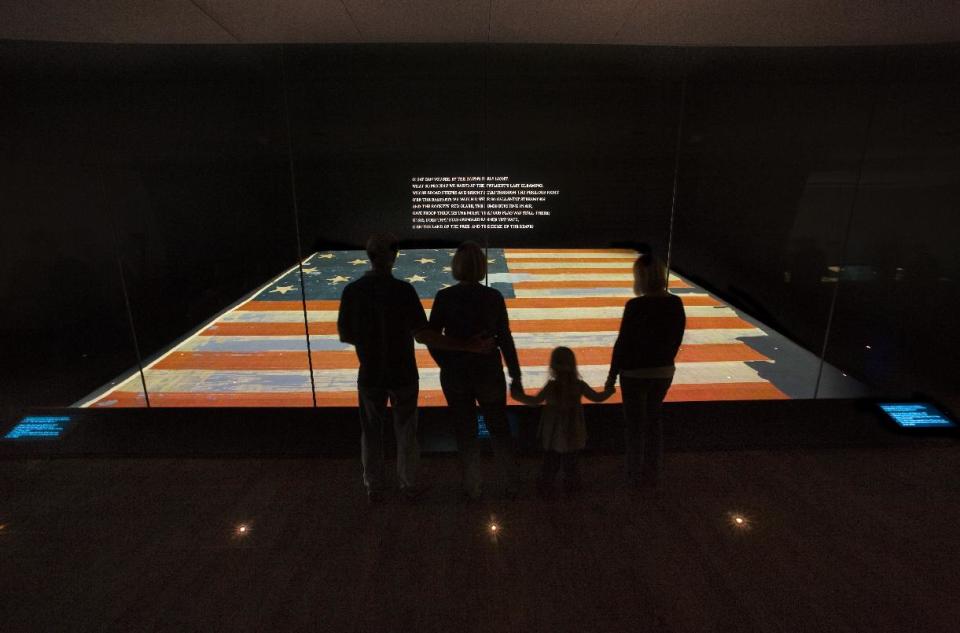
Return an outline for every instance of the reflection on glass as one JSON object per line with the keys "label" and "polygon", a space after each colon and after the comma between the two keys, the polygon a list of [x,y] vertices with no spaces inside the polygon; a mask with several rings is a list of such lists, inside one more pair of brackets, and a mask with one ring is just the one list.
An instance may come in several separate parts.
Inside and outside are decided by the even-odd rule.
{"label": "reflection on glass", "polygon": [[[84,78],[89,56],[46,43],[0,42],[0,57],[18,62],[0,64],[0,135],[4,140],[0,158],[0,199],[4,208],[0,235],[0,296],[4,297],[0,318],[0,349],[4,350],[0,370],[0,412],[27,406],[69,406],[83,394],[99,388],[136,363],[118,270],[112,227],[102,191],[95,131],[88,126],[87,107],[97,88]],[[142,389],[136,384],[130,389],[133,397],[142,398]]]}
{"label": "reflection on glass", "polygon": [[877,106],[845,260],[832,274],[842,280],[826,360],[844,366],[846,371],[882,393],[908,395],[917,392],[949,398],[955,393],[955,350],[960,349],[960,338],[951,320],[960,308],[960,260],[956,244],[956,213],[960,199],[960,144],[957,139],[960,120],[957,68],[947,53],[933,49],[890,60],[883,83],[877,88]]}
{"label": "reflection on glass", "polygon": [[[713,53],[682,71],[656,51],[600,47],[359,47],[287,46],[282,70],[278,48],[209,48],[203,58],[174,48],[71,47],[72,82],[41,80],[36,68],[22,68],[1,105],[19,153],[3,167],[13,176],[3,193],[17,213],[12,229],[0,234],[9,307],[1,326],[15,373],[35,388],[31,401],[60,405],[88,392],[82,403],[103,406],[144,405],[117,266],[119,251],[152,403],[159,406],[269,406],[354,405],[355,355],[336,336],[335,319],[341,288],[368,268],[362,243],[374,231],[394,231],[405,243],[396,274],[413,282],[426,306],[449,278],[449,256],[458,241],[475,239],[488,249],[490,283],[505,295],[531,385],[543,374],[546,352],[559,343],[574,346],[586,376],[602,373],[630,286],[630,265],[639,247],[672,257],[671,287],[685,302],[689,323],[671,400],[860,396],[867,390],[949,389],[949,355],[957,336],[944,320],[958,305],[958,263],[948,226],[957,202],[956,73],[937,55],[878,73],[878,56],[849,52]],[[878,82],[888,82],[869,140],[866,122]],[[688,78],[677,173],[679,76]],[[422,348],[426,405],[431,403],[431,361]],[[856,175],[865,139],[871,147],[859,192]],[[441,187],[418,197],[417,182]],[[442,228],[414,220],[446,217]],[[670,214],[677,175],[676,214]]]}
{"label": "reflection on glass", "polygon": [[[863,71],[856,60],[828,64],[814,55],[799,53],[776,55],[753,53],[729,56],[689,77],[682,152],[679,202],[672,239],[675,270],[712,291],[754,329],[734,338],[761,357],[746,363],[754,380],[772,383],[784,398],[815,398],[818,375],[831,386],[830,395],[861,396],[862,386],[836,366],[825,365],[821,372],[820,361],[833,293],[831,266],[839,265],[870,103],[863,86],[854,81]],[[837,81],[838,74],[851,80]]]}
{"label": "reflection on glass", "polygon": [[[200,55],[183,55],[177,47],[143,47],[123,50],[123,64],[110,57],[121,53],[111,49],[89,73],[98,86],[90,118],[97,130],[105,160],[105,189],[116,215],[120,246],[134,321],[144,357],[145,375],[151,406],[310,405],[311,396],[303,320],[278,340],[264,338],[256,331],[266,323],[252,321],[244,308],[248,299],[297,264],[296,229],[290,208],[289,168],[284,137],[277,51],[272,48],[209,47]],[[132,374],[95,401],[94,406],[135,406],[138,402],[131,392],[137,378]],[[298,282],[287,288],[285,299],[300,292]]]}

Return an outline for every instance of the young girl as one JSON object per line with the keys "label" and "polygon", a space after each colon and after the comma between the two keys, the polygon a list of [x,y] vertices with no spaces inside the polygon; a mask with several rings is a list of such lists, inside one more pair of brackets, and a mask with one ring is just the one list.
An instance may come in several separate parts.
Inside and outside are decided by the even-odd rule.
{"label": "young girl", "polygon": [[615,390],[609,386],[602,392],[595,391],[580,378],[574,353],[570,348],[560,346],[552,351],[549,365],[550,379],[536,396],[527,396],[519,386],[512,394],[515,399],[525,404],[533,406],[545,403],[541,416],[539,434],[545,454],[541,477],[538,483],[538,492],[545,497],[553,491],[554,480],[562,465],[564,473],[564,489],[570,493],[580,487],[580,477],[577,466],[577,452],[585,448],[586,432],[581,396],[585,397],[594,402],[602,402],[611,396]]}

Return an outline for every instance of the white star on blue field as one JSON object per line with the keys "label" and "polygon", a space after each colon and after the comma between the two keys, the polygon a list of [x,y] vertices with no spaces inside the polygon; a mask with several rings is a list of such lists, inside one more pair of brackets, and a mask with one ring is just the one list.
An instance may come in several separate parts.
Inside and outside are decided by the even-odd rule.
{"label": "white star on blue field", "polygon": [[[365,251],[335,251],[316,253],[304,261],[303,272],[306,300],[339,300],[346,285],[358,279],[371,269]],[[393,270],[394,277],[412,283],[421,299],[432,299],[440,289],[456,283],[450,274],[451,248],[404,250],[400,252]],[[254,299],[266,301],[301,301],[299,269],[294,269],[259,293]],[[495,275],[509,273],[503,249],[490,248],[488,252],[488,274]],[[489,284],[502,293],[505,298],[516,297],[511,283],[497,281]]]}

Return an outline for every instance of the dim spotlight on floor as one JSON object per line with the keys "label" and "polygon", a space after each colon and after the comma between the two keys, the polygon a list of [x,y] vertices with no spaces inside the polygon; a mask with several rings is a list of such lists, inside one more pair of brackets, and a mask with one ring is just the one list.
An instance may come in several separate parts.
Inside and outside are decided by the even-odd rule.
{"label": "dim spotlight on floor", "polygon": [[742,513],[738,512],[730,512],[728,515],[729,524],[738,530],[745,531],[750,529],[753,523],[751,519]]}
{"label": "dim spotlight on floor", "polygon": [[490,516],[490,518],[486,525],[486,533],[492,543],[497,543],[503,531],[503,526],[494,516]]}

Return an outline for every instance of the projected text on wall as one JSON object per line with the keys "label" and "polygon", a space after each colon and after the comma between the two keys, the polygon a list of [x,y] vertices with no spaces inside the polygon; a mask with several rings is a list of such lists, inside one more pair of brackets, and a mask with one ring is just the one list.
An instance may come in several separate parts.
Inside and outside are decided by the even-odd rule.
{"label": "projected text on wall", "polygon": [[542,183],[530,183],[512,182],[508,176],[443,176],[439,177],[411,177],[411,222],[413,230],[532,230],[551,215],[549,205],[550,199],[560,194],[559,190],[549,189]]}

